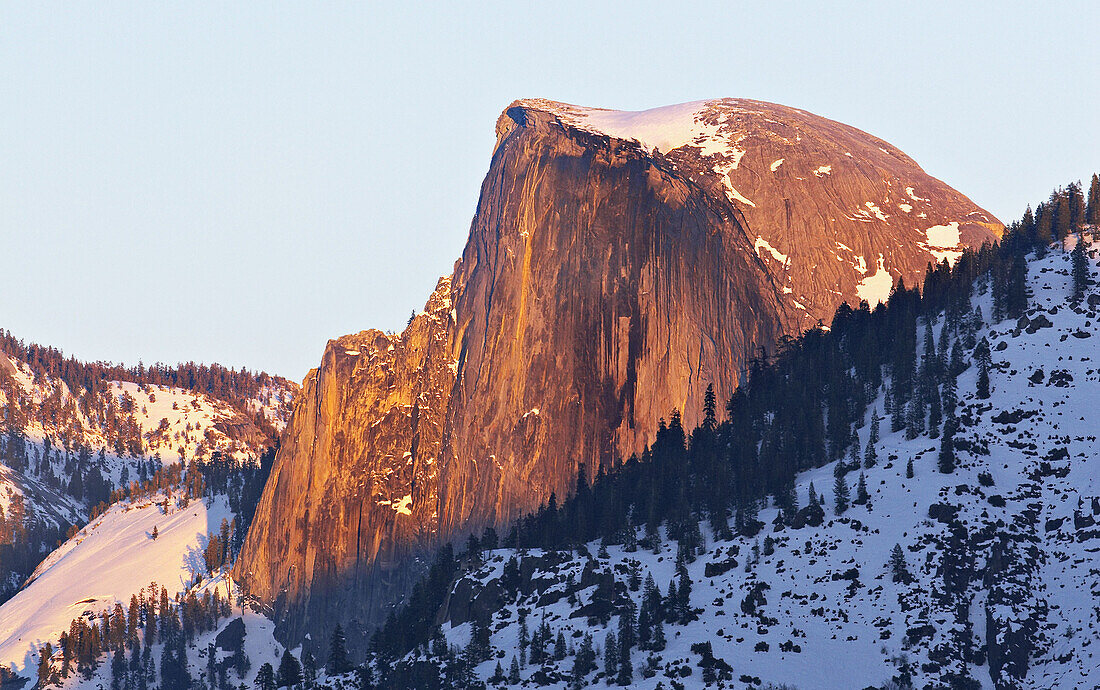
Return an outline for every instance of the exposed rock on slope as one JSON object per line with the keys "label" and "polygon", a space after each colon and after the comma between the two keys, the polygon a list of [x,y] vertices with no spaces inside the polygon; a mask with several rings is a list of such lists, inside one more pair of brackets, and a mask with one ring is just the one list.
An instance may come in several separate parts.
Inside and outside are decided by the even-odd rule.
{"label": "exposed rock on slope", "polygon": [[733,391],[749,358],[831,315],[842,300],[885,299],[895,278],[917,282],[929,263],[996,236],[997,221],[889,145],[858,130],[790,108],[753,101],[720,100],[632,113],[586,109],[545,101],[519,101],[497,120],[498,141],[462,258],[401,336],[368,331],[329,342],[320,368],[309,374],[236,571],[253,596],[270,605],[284,637],[324,639],[337,619],[345,622],[352,645],[384,617],[390,603],[407,587],[414,556],[435,543],[515,516],[572,487],[579,463],[608,463],[641,449],[653,436],[659,418],[678,406],[693,427],[708,383],[724,398]]}
{"label": "exposed rock on slope", "polygon": [[391,601],[404,591],[405,581],[391,573],[431,539],[438,492],[438,472],[444,420],[455,379],[455,365],[449,354],[450,282],[442,279],[425,312],[418,315],[400,337],[372,329],[329,342],[320,368],[308,373],[258,510],[236,570],[245,590],[275,604],[276,612],[297,614],[287,620],[292,635],[305,630],[328,633],[334,620],[374,620],[381,610],[377,602]]}
{"label": "exposed rock on slope", "polygon": [[903,277],[908,285],[919,284],[928,261],[955,260],[965,246],[978,246],[1000,234],[1001,224],[958,192],[925,173],[912,159],[890,144],[855,128],[790,107],[744,99],[724,99],[684,104],[635,113],[583,108],[543,100],[523,101],[517,105],[550,111],[568,126],[634,140],[647,150],[663,152],[685,174],[716,196],[726,196],[743,215],[745,231],[774,278],[788,296],[787,304],[803,311],[802,321],[811,327],[819,319],[827,323],[841,300],[864,298],[873,304],[887,297],[893,281]]}

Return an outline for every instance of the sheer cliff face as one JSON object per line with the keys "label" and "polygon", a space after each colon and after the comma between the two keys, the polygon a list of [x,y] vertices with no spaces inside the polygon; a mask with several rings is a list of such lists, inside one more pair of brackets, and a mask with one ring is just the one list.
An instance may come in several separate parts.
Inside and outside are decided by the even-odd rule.
{"label": "sheer cliff face", "polygon": [[997,221],[888,144],[853,129],[791,108],[729,99],[627,114],[539,101],[517,101],[497,121],[498,141],[463,256],[402,335],[368,331],[329,342],[321,366],[308,376],[235,572],[247,591],[269,606],[284,636],[295,643],[307,633],[321,641],[339,620],[355,646],[406,590],[427,547],[489,524],[501,524],[571,487],[580,462],[591,468],[640,450],[653,436],[660,417],[681,408],[688,426],[696,421],[708,383],[724,398],[733,391],[747,358],[830,316],[841,301],[885,297],[896,278],[917,282],[929,262],[994,237]]}

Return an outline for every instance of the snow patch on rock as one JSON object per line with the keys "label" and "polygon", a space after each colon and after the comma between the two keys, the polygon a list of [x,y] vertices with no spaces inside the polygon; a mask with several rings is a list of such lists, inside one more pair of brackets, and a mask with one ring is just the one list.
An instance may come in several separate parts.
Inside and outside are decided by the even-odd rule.
{"label": "snow patch on rock", "polygon": [[724,184],[726,188],[727,196],[732,200],[741,202],[755,208],[756,204],[744,196],[730,183],[728,175],[723,177]]}
{"label": "snow patch on rock", "polygon": [[878,219],[883,221],[887,221],[888,217],[877,205],[869,201],[864,204]]}
{"label": "snow patch on rock", "polygon": [[754,244],[754,250],[759,254],[761,249],[765,249],[767,251],[778,261],[786,265],[789,260],[789,256],[776,249],[767,241],[760,237],[757,237]]}
{"label": "snow patch on rock", "polygon": [[[893,286],[893,278],[884,266],[884,258],[881,252],[878,256],[877,269],[874,274],[866,277],[857,284],[856,291],[859,298],[867,301],[872,308],[878,304],[887,301]],[[865,267],[863,272],[867,273]]]}
{"label": "snow patch on rock", "polygon": [[956,221],[943,225],[935,225],[924,231],[927,238],[928,250],[939,262],[945,259],[952,265],[962,256],[963,250],[960,246],[961,240],[958,221]]}
{"label": "snow patch on rock", "polygon": [[734,170],[744,152],[734,147],[726,136],[721,133],[721,123],[713,124],[704,121],[702,116],[712,101],[703,100],[638,111],[625,111],[577,106],[539,99],[524,102],[550,111],[572,126],[619,139],[636,141],[649,151],[657,150],[668,152],[684,146],[697,146],[703,156],[722,155],[730,157]]}
{"label": "snow patch on rock", "polygon": [[412,513],[411,508],[412,498],[411,494],[408,494],[393,504],[393,508],[396,513],[406,515],[411,515]]}

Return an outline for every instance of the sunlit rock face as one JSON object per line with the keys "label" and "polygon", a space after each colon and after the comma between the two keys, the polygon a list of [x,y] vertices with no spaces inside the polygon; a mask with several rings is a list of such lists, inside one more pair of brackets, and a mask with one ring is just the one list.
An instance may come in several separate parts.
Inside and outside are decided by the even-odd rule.
{"label": "sunlit rock face", "polygon": [[323,644],[336,622],[343,622],[355,651],[412,584],[430,548],[488,525],[501,525],[573,487],[579,464],[607,466],[640,450],[653,438],[660,418],[680,408],[689,427],[697,423],[708,384],[724,399],[735,389],[749,361],[782,339],[829,320],[840,302],[882,301],[899,278],[918,285],[930,261],[954,260],[964,248],[997,238],[999,222],[890,145],[859,130],[789,107],[726,98],[633,113],[582,108],[543,100],[517,101],[498,118],[496,146],[463,255],[401,335],[371,330],[330,341],[320,367],[308,375],[235,572],[249,593],[269,608],[287,642]]}

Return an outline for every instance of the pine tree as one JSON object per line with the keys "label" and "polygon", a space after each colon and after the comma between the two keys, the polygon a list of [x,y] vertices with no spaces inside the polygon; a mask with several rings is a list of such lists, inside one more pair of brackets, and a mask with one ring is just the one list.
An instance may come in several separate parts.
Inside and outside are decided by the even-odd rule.
{"label": "pine tree", "polygon": [[216,686],[217,670],[216,658],[217,650],[216,645],[212,642],[207,645],[207,670],[206,668],[207,681],[211,690],[215,690]]}
{"label": "pine tree", "polygon": [[325,668],[328,675],[337,675],[349,672],[352,668],[346,645],[346,638],[341,625],[337,623],[333,631],[328,655]]}
{"label": "pine tree", "polygon": [[637,643],[640,649],[646,649],[650,644],[652,637],[653,613],[650,603],[643,594],[642,602],[639,611],[637,622]]}
{"label": "pine tree", "polygon": [[717,426],[716,413],[716,399],[713,384],[708,384],[704,397],[704,418],[703,427],[711,430]]}
{"label": "pine tree", "polygon": [[627,686],[632,680],[633,669],[631,659],[631,651],[635,643],[636,637],[634,617],[634,606],[632,600],[628,599],[619,619],[618,632],[618,649],[619,653],[618,668],[618,684]]}
{"label": "pine tree", "polygon": [[1033,242],[1036,240],[1036,227],[1034,214],[1030,205],[1030,203],[1026,208],[1021,223],[1021,227],[1026,236]]}
{"label": "pine tree", "polygon": [[890,565],[892,576],[894,582],[907,582],[909,578],[905,556],[900,544],[895,544],[891,553],[890,561]]}
{"label": "pine tree", "polygon": [[140,646],[134,646],[131,650],[130,660],[128,666],[129,682],[127,686],[130,690],[134,690],[141,687],[143,678]]}
{"label": "pine tree", "polygon": [[521,679],[520,674],[520,665],[516,656],[514,654],[510,664],[508,679],[508,683],[513,686],[519,684]]}
{"label": "pine tree", "polygon": [[572,673],[575,687],[583,687],[583,681],[587,675],[596,669],[596,655],[594,650],[593,639],[590,632],[586,632],[578,649],[574,661]]}
{"label": "pine tree", "polygon": [[620,614],[618,628],[618,635],[617,639],[620,647],[620,657],[624,654],[628,655],[635,645],[637,640],[636,633],[635,607],[632,600],[628,597]]}
{"label": "pine tree", "polygon": [[1060,189],[1052,196],[1051,202],[1055,209],[1054,218],[1054,230],[1056,239],[1062,240],[1069,235],[1073,231],[1072,224],[1072,197],[1070,190]]}
{"label": "pine tree", "polygon": [[780,508],[787,514],[794,514],[798,509],[798,498],[793,478],[784,482],[775,495],[775,500],[776,506]]}
{"label": "pine tree", "polygon": [[869,503],[870,499],[869,493],[867,488],[865,476],[863,472],[860,472],[857,487],[857,496],[854,502],[859,505],[865,505]]}
{"label": "pine tree", "polygon": [[526,616],[522,611],[519,616],[519,635],[520,657],[520,662],[521,666],[526,666],[527,657],[526,655],[530,640]]}
{"label": "pine tree", "polygon": [[258,690],[276,690],[276,686],[274,669],[270,663],[264,663],[261,667],[256,677],[255,683]]}
{"label": "pine tree", "polygon": [[138,629],[140,622],[140,606],[136,595],[132,595],[130,600],[127,631],[127,645],[132,651],[139,645]]}
{"label": "pine tree", "polygon": [[1074,182],[1069,185],[1067,189],[1067,194],[1069,210],[1069,222],[1066,235],[1078,232],[1080,225],[1085,222],[1087,212],[1085,200],[1080,182]]}
{"label": "pine tree", "polygon": [[625,530],[623,546],[623,552],[632,553],[636,552],[638,548],[637,529],[629,515],[628,514],[627,523]]}
{"label": "pine tree", "polygon": [[1100,175],[1093,174],[1090,185],[1088,195],[1088,200],[1086,208],[1086,222],[1091,225],[1100,225]]}
{"label": "pine tree", "polygon": [[940,431],[940,426],[942,422],[943,414],[941,396],[938,387],[933,386],[930,395],[928,429],[929,435],[933,438],[938,438]]}
{"label": "pine tree", "polygon": [[678,596],[676,586],[675,578],[671,578],[669,583],[668,590],[663,600],[664,618],[669,622],[676,622]]}
{"label": "pine tree", "polygon": [[1008,258],[1003,280],[1004,284],[1001,294],[1003,317],[1017,319],[1025,313],[1028,307],[1027,272],[1026,260],[1022,254],[1017,254]]}
{"label": "pine tree", "polygon": [[609,631],[605,639],[604,656],[604,672],[608,679],[614,678],[617,674],[618,668],[619,654],[617,642],[614,631]]}
{"label": "pine tree", "polygon": [[51,643],[47,642],[45,646],[40,649],[38,671],[38,688],[44,688],[51,683],[53,674],[52,666],[53,650]]}
{"label": "pine tree", "polygon": [[653,625],[663,617],[661,610],[661,595],[650,572],[646,577],[642,592],[642,601],[638,618],[638,645],[645,650],[652,642]]}
{"label": "pine tree", "polygon": [[907,461],[906,468],[906,478],[913,478],[915,474],[914,471],[913,460],[911,456]]}
{"label": "pine tree", "polygon": [[963,357],[963,353],[962,344],[958,338],[952,343],[948,368],[948,375],[946,379],[945,384],[952,382],[956,377],[966,370],[967,366]]}
{"label": "pine tree", "polygon": [[141,655],[141,663],[143,672],[139,674],[139,685],[147,685],[155,680],[155,674],[151,651],[151,647],[144,645]]}
{"label": "pine tree", "polygon": [[487,614],[479,608],[472,614],[471,626],[472,630],[469,645],[470,658],[477,664],[489,659],[492,652],[490,622]]}
{"label": "pine tree", "polygon": [[315,658],[311,651],[305,650],[302,656],[302,666],[304,683],[307,688],[312,688],[316,680],[318,666]]}
{"label": "pine tree", "polygon": [[880,426],[880,420],[876,407],[872,413],[870,429],[868,440],[864,455],[864,467],[869,468],[874,467],[877,462],[877,449],[876,447],[879,442]]}
{"label": "pine tree", "polygon": [[189,690],[192,682],[188,670],[184,648],[184,635],[178,630],[179,622],[174,613],[167,616],[162,614],[162,620],[175,620],[175,628],[170,628],[166,639],[168,639],[162,651],[160,667],[161,683],[162,690]]}
{"label": "pine tree", "polygon": [[987,399],[991,396],[990,383],[990,379],[991,355],[988,342],[984,337],[976,346],[974,355],[978,365],[979,371],[976,392],[978,399]]}
{"label": "pine tree", "polygon": [[842,514],[848,509],[850,498],[849,489],[843,475],[837,475],[834,484],[834,502],[835,512],[838,516]]}
{"label": "pine tree", "polygon": [[858,435],[853,434],[851,444],[849,448],[849,453],[847,465],[848,469],[857,469],[861,466],[860,459],[862,452]]}
{"label": "pine tree", "polygon": [[601,541],[600,546],[597,553],[597,558],[605,560],[610,558],[610,556],[607,547],[607,540],[606,535]]}
{"label": "pine tree", "polygon": [[929,401],[931,389],[935,386],[939,373],[939,362],[937,358],[933,334],[933,321],[930,317],[924,330],[923,351],[920,369],[919,380],[920,395],[925,402]]}
{"label": "pine tree", "polygon": [[891,409],[892,411],[890,428],[891,432],[897,432],[905,429],[906,415],[908,407],[902,391],[904,386],[896,381],[900,378],[895,373],[894,382],[891,391],[886,394],[891,397]]}
{"label": "pine tree", "polygon": [[549,634],[549,629],[544,619],[542,623],[535,627],[535,630],[531,637],[528,652],[528,662],[533,666],[540,665],[546,658],[545,650]]}
{"label": "pine tree", "polygon": [[123,651],[117,649],[112,656],[111,669],[111,686],[112,690],[118,690],[125,679],[127,665]]}
{"label": "pine tree", "polygon": [[651,647],[650,648],[654,651],[659,652],[664,650],[666,646],[666,639],[664,631],[664,622],[662,618],[658,617],[654,620]]}
{"label": "pine tree", "polygon": [[955,416],[957,405],[957,390],[955,380],[953,376],[946,379],[943,385],[943,389],[941,395],[942,401],[943,415],[945,418]]}
{"label": "pine tree", "polygon": [[[951,337],[950,329],[952,320],[950,316],[945,316],[939,335],[937,342],[937,351],[936,355],[940,369],[940,377],[941,381],[946,371],[946,367]],[[948,312],[952,311],[949,307]]]}
{"label": "pine tree", "polygon": [[946,474],[954,473],[956,459],[954,454],[953,437],[956,430],[956,423],[954,418],[948,418],[944,426],[944,432],[941,441],[941,445],[938,457],[938,467],[940,472]]}
{"label": "pine tree", "polygon": [[679,623],[684,624],[690,622],[693,618],[691,603],[691,598],[692,584],[685,564],[682,560],[677,566],[676,570],[677,574],[676,605],[676,616]]}
{"label": "pine tree", "polygon": [[1071,270],[1073,281],[1073,288],[1072,299],[1075,303],[1079,303],[1084,297],[1087,291],[1089,280],[1089,271],[1087,255],[1086,256],[1084,238],[1079,234],[1075,246],[1071,253]]}
{"label": "pine tree", "polygon": [[628,686],[632,684],[633,680],[633,668],[629,649],[620,647],[620,655],[618,669],[617,681],[620,686]]}
{"label": "pine tree", "polygon": [[918,396],[914,396],[910,401],[907,407],[906,416],[905,437],[908,441],[916,438],[924,432],[924,409]]}

